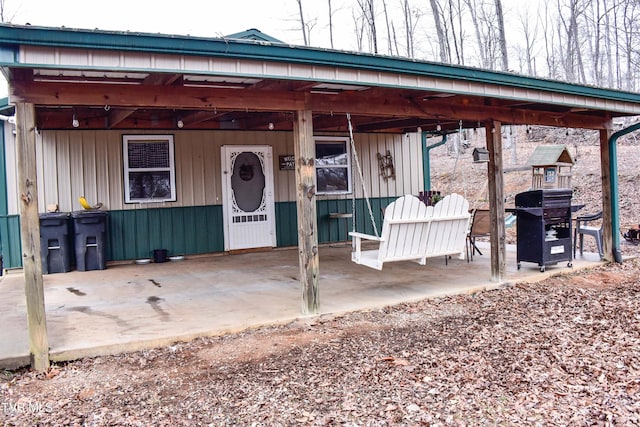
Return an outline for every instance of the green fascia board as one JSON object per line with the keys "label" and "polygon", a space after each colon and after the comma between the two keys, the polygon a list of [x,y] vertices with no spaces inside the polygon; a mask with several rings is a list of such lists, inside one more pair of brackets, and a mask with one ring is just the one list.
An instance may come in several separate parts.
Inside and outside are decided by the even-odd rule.
{"label": "green fascia board", "polygon": [[[525,76],[504,72],[483,70],[469,67],[364,53],[342,51],[249,40],[238,40],[144,33],[43,27],[0,24],[0,66],[29,66],[34,64],[20,64],[18,56],[18,47],[23,45],[146,52],[169,54],[177,54],[284,62],[298,64],[328,66],[429,77],[433,77],[529,89],[635,103],[640,103],[640,94]],[[13,49],[13,55],[7,54],[6,49]]]}

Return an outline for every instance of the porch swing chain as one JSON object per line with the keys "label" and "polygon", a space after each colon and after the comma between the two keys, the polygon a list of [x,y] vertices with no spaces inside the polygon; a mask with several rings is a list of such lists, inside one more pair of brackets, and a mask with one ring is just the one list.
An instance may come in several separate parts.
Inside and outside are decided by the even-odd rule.
{"label": "porch swing chain", "polygon": [[[463,184],[463,191],[465,199],[467,198],[467,190],[466,177],[465,172],[463,167],[461,170],[462,174]],[[459,148],[462,143],[463,133],[463,122],[461,119],[459,122],[459,131],[458,138]],[[460,151],[459,149],[458,152],[458,156],[459,158]]]}
{"label": "porch swing chain", "polygon": [[[351,150],[353,158],[354,159],[362,187],[363,193],[367,206],[375,236],[379,237],[378,231],[365,184],[361,167],[355,145],[353,134],[353,130],[350,113],[346,113],[348,124],[350,139]],[[356,229],[356,219],[355,212],[356,208],[355,203],[355,190],[352,197],[352,228],[355,233]]]}
{"label": "porch swing chain", "polygon": [[[460,145],[461,143],[463,130],[462,125],[462,120],[459,121],[458,145],[456,151],[456,158],[455,160],[449,187],[449,192],[451,192],[451,187],[456,174],[457,167],[460,156]],[[463,187],[464,197],[467,198],[466,179],[464,171],[464,167],[461,170],[463,182]]]}

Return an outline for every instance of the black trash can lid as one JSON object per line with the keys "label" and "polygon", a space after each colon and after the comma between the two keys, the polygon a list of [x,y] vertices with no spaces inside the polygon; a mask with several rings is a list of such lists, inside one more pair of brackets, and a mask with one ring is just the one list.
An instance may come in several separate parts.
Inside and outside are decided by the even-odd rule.
{"label": "black trash can lid", "polygon": [[80,211],[75,211],[70,214],[74,218],[79,218],[100,217],[107,216],[108,212],[107,211],[95,210],[84,210]]}
{"label": "black trash can lid", "polygon": [[46,212],[48,213],[43,213],[39,214],[40,219],[65,219],[69,218],[70,214],[69,212]]}

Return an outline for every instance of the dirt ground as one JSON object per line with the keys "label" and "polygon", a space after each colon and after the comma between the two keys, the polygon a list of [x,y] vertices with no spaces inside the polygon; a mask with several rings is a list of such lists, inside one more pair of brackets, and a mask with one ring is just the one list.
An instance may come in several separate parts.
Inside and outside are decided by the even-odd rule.
{"label": "dirt ground", "polygon": [[[213,425],[271,426],[298,425],[384,426],[592,425],[615,426],[640,425],[640,264],[636,259],[552,278],[537,284],[518,284],[491,291],[428,300],[339,316],[325,316],[213,338],[207,338],[142,352],[80,360],[57,365],[44,374],[25,370],[0,372],[0,421],[4,425],[138,426]],[[474,206],[487,201],[481,190],[486,179],[486,165],[471,164],[469,148],[463,157],[451,156],[444,147],[433,155],[435,189],[465,193]],[[597,139],[576,135],[570,150],[579,158],[574,170],[575,200],[586,205],[584,212],[599,210],[601,195]],[[619,146],[622,224],[638,224],[634,183],[638,174],[633,161],[636,145],[632,139]],[[530,173],[512,172],[505,174],[507,204],[530,184]],[[544,140],[525,140],[517,146],[518,164],[525,163],[532,148]],[[623,241],[623,255],[636,255],[638,247]],[[505,168],[511,154],[505,149]]]}

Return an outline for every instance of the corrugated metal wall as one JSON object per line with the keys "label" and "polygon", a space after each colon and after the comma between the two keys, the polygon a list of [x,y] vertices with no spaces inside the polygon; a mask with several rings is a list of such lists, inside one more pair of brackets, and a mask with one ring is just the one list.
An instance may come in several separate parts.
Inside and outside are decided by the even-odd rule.
{"label": "corrugated metal wall", "polygon": [[9,186],[16,188],[15,177],[11,174],[7,174],[7,165],[11,165],[10,170],[15,170],[15,153],[13,141],[15,137],[13,133],[14,126],[2,121],[0,124],[0,254],[2,254],[2,263],[4,268],[8,268],[20,266],[22,261],[21,254],[21,248],[20,227],[19,216],[15,213],[10,215],[9,199],[13,200],[14,206],[16,202],[13,196],[16,192],[10,193],[13,197],[8,197],[9,191]]}
{"label": "corrugated metal wall", "polygon": [[[223,251],[222,200],[220,146],[225,145],[269,145],[273,148],[277,246],[297,245],[295,193],[295,171],[279,169],[279,156],[294,154],[292,134],[288,132],[192,131],[171,132],[175,138],[176,182],[178,198],[176,202],[141,204],[124,204],[123,188],[122,135],[147,132],[95,131],[43,131],[37,136],[38,194],[40,211],[44,212],[49,204],[57,204],[62,212],[79,210],[78,196],[84,195],[92,203],[99,201],[110,211],[108,233],[108,258],[114,260],[147,257],[152,250],[162,247],[177,255]],[[418,193],[422,182],[422,155],[419,137],[415,135],[357,134],[354,139],[375,221],[381,223],[381,209],[397,196]],[[0,237],[6,254],[19,254],[18,198],[16,177],[15,138],[7,134],[5,141],[7,205],[7,215],[0,219]],[[352,222],[330,220],[327,215],[332,212],[351,212],[351,195],[336,196],[318,196],[319,242],[343,240]],[[373,228],[364,200],[363,185],[353,164],[355,176],[353,186],[356,199],[356,218],[359,231],[371,233]],[[397,179],[383,179],[379,171],[377,154],[392,154]]]}
{"label": "corrugated metal wall", "polygon": [[[292,133],[286,132],[192,131],[172,132],[175,137],[176,179],[178,201],[159,204],[125,204],[123,190],[122,135],[142,132],[102,131],[43,131],[38,135],[37,151],[39,198],[40,211],[45,211],[48,204],[58,204],[60,211],[71,211],[80,209],[77,198],[83,194],[92,204],[100,200],[108,210],[122,210],[161,207],[200,206],[221,204],[220,147],[224,145],[271,145],[273,149],[275,197],[276,202],[295,201],[295,171],[278,169],[279,156],[293,153]],[[397,196],[407,194],[417,194],[422,184],[422,157],[419,138],[414,134],[397,135],[383,134],[357,134],[355,138],[356,150],[363,170],[364,184],[372,198]],[[7,166],[8,214],[18,214],[15,151],[15,141],[13,137],[7,144]],[[388,149],[393,157],[397,178],[385,180],[380,176],[377,153],[385,154]],[[363,184],[357,176],[354,181],[355,197],[363,198]],[[320,201],[337,197],[319,196]],[[348,195],[336,198],[351,198]]]}

